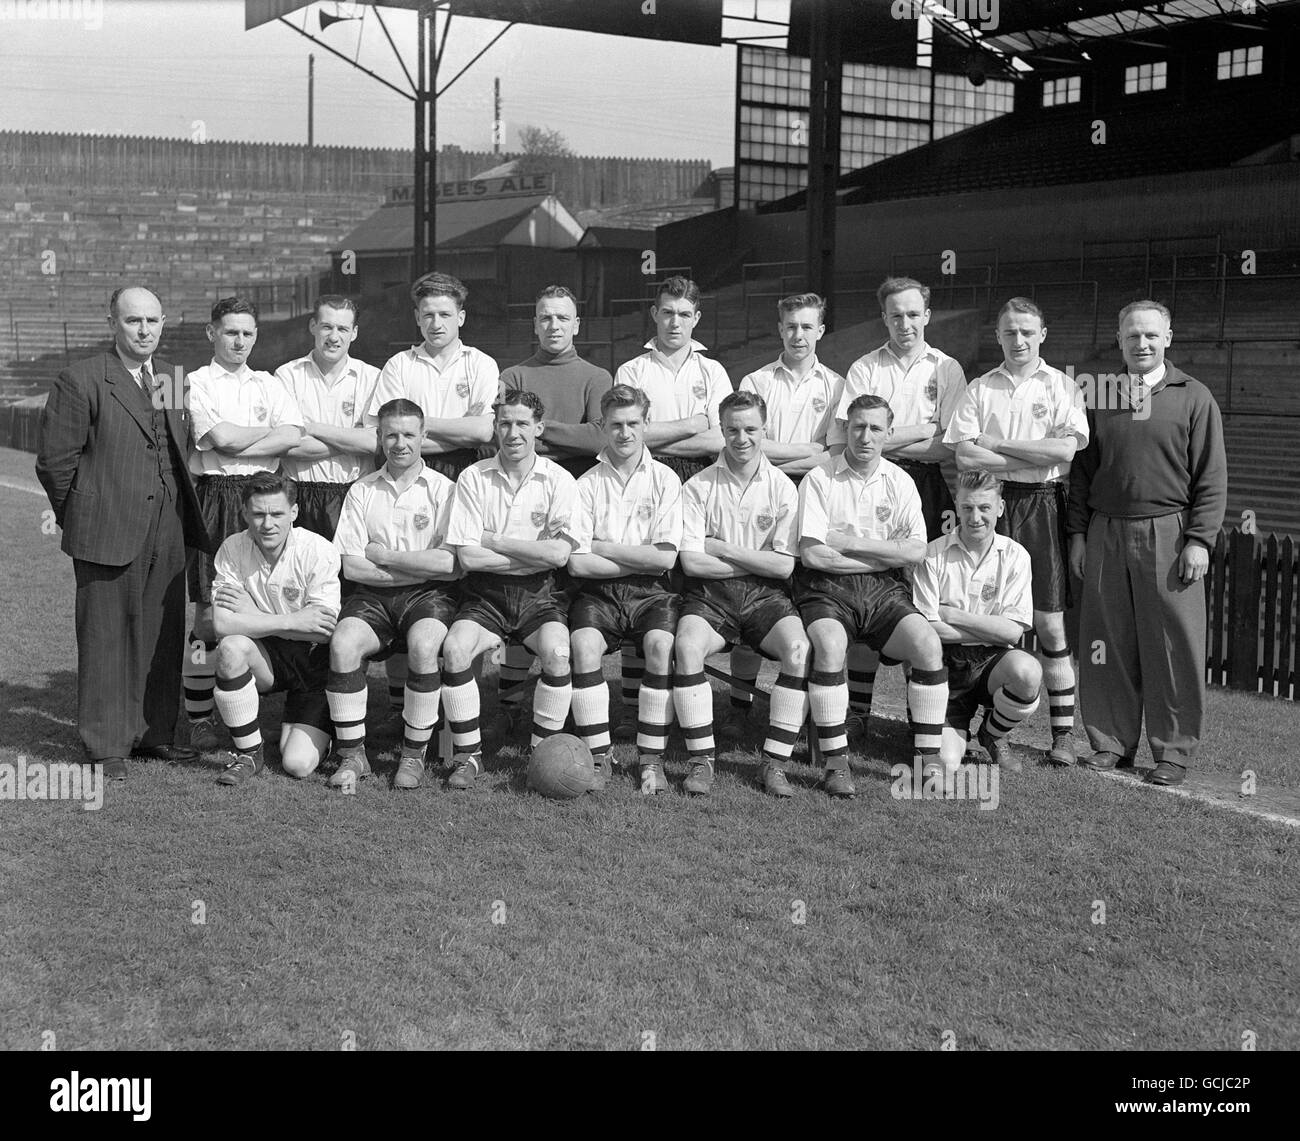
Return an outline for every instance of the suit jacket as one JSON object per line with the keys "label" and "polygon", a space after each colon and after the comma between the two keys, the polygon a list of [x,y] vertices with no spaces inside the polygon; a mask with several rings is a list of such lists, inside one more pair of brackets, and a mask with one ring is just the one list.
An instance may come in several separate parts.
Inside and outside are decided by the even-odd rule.
{"label": "suit jacket", "polygon": [[[36,472],[62,529],[62,550],[74,558],[111,566],[126,566],[138,555],[157,507],[158,469],[148,400],[114,351],[82,360],[58,374],[41,417]],[[190,450],[188,410],[183,407],[165,409],[166,429],[177,449],[176,486],[183,504],[185,545],[208,551],[214,549],[199,509],[192,476],[186,468]],[[155,376],[171,376],[173,369],[157,357],[151,363]]]}

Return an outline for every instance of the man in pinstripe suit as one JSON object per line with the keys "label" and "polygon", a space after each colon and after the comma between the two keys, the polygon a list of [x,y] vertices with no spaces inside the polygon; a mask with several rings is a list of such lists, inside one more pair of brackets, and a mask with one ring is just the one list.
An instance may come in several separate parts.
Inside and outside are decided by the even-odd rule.
{"label": "man in pinstripe suit", "polygon": [[36,470],[62,530],[62,550],[74,559],[78,653],[78,726],[90,763],[103,764],[106,778],[125,780],[127,756],[192,760],[194,751],[173,746],[184,641],[186,546],[210,549],[187,465],[189,447],[187,413],[177,385],[168,384],[172,367],[153,357],[165,321],[158,298],[145,288],[129,287],[113,293],[108,320],[115,349],[80,362],[59,373],[42,414]]}

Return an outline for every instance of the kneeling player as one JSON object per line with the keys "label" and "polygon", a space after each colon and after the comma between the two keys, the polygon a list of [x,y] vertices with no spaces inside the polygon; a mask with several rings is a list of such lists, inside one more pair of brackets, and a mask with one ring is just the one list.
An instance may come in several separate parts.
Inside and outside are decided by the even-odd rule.
{"label": "kneeling player", "polygon": [[809,679],[809,701],[827,768],[825,788],[831,795],[853,797],[845,723],[849,698],[844,669],[849,643],[861,640],[879,653],[911,665],[907,694],[916,751],[923,764],[937,760],[948,699],[947,673],[938,636],[914,606],[901,569],[921,562],[926,551],[926,528],[916,484],[900,467],[883,458],[883,446],[892,433],[892,414],[888,402],[869,393],[852,400],[847,409],[847,443],[844,453],[807,474],[800,485],[799,535],[801,566],[796,576],[795,596],[815,657]]}
{"label": "kneeling player", "polygon": [[1042,672],[1038,661],[1026,652],[1011,648],[1033,624],[1030,555],[1020,544],[994,530],[1005,509],[999,480],[988,472],[970,471],[959,474],[956,501],[958,529],[929,543],[924,561],[916,568],[913,583],[913,601],[944,644],[944,661],[948,671],[949,696],[940,760],[947,775],[955,772],[963,760],[972,716],[981,706],[988,709],[978,735],[979,742],[999,766],[1013,772],[1021,770],[1021,762],[1013,754],[1006,736],[1037,708]]}
{"label": "kneeling player", "polygon": [[405,639],[409,663],[403,708],[404,736],[394,788],[418,788],[423,778],[425,752],[438,716],[440,691],[439,654],[455,609],[453,582],[457,572],[453,553],[445,541],[454,485],[420,459],[425,419],[418,405],[401,397],[384,403],[378,410],[378,435],[386,463],[377,471],[358,480],[347,492],[335,538],[345,577],[358,585],[345,604],[330,646],[329,705],[334,724],[339,766],[328,782],[333,787],[348,787],[371,773],[365,751],[365,718],[368,701],[364,661],[389,650],[396,639]]}
{"label": "kneeling player", "polygon": [[807,638],[786,585],[795,564],[797,495],[793,482],[762,454],[767,405],[759,394],[742,390],[724,398],[719,408],[725,448],[717,461],[686,482],[683,491],[682,567],[688,577],[677,634],[673,698],[693,767],[683,787],[703,796],[710,792],[715,768],[712,691],[703,669],[706,657],[742,643],[780,661],[780,672],[770,698],[770,729],[763,748],[761,771],[763,786],[771,794],[788,798],[793,792],[783,771],[807,712]]}
{"label": "kneeling player", "polygon": [[577,547],[569,559],[569,572],[581,586],[569,609],[570,640],[573,654],[573,713],[577,731],[591,750],[596,764],[598,788],[603,786],[610,769],[609,693],[602,672],[602,658],[629,638],[642,643],[646,662],[638,693],[638,745],[642,791],[651,794],[668,791],[663,769],[671,701],[670,664],[680,601],[669,578],[682,539],[681,482],[673,470],[653,459],[642,441],[650,403],[643,390],[620,384],[604,392],[599,406],[606,443],[595,466],[578,478],[573,534]]}
{"label": "kneeling player", "polygon": [[561,730],[568,715],[572,693],[567,619],[568,599],[556,581],[555,570],[566,565],[575,545],[571,534],[577,487],[573,477],[559,465],[535,453],[535,440],[544,430],[542,402],[535,393],[516,389],[506,391],[494,408],[494,429],[499,454],[469,466],[457,481],[447,538],[466,573],[462,602],[443,647],[445,704],[457,764],[447,786],[459,789],[470,788],[481,769],[480,696],[472,668],[476,657],[514,635],[540,658],[542,673],[534,696],[532,745]]}
{"label": "kneeling player", "polygon": [[260,694],[287,691],[280,741],[283,768],[299,779],[315,771],[330,741],[330,721],[324,690],[328,665],[328,642],[339,611],[339,557],[328,540],[293,524],[298,512],[295,481],[277,474],[261,473],[244,483],[243,500],[247,529],[226,538],[214,560],[212,623],[217,637],[215,707],[232,737],[235,752],[217,782],[236,786],[261,772],[264,764],[262,739],[258,722]]}

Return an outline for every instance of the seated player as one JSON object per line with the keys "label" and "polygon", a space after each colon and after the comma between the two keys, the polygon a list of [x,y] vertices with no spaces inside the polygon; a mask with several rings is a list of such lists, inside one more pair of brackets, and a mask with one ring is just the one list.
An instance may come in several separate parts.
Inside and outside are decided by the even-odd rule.
{"label": "seated player", "polygon": [[365,722],[367,703],[366,660],[389,651],[397,638],[405,640],[409,662],[403,709],[404,734],[394,788],[415,789],[423,780],[425,752],[438,716],[440,691],[439,654],[455,610],[456,558],[445,541],[454,484],[420,459],[425,420],[419,406],[401,397],[384,403],[377,412],[379,440],[386,461],[383,468],[356,481],[346,496],[334,542],[341,557],[344,577],[357,585],[343,606],[331,643],[327,694],[334,730],[339,766],[328,782],[331,787],[348,788],[371,773],[365,750]]}
{"label": "seated player", "polygon": [[567,621],[568,598],[556,582],[556,570],[566,565],[575,545],[571,534],[577,487],[572,476],[553,461],[535,454],[535,439],[544,431],[544,406],[535,393],[513,389],[505,392],[493,410],[498,454],[469,466],[457,481],[447,538],[466,574],[461,603],[443,647],[445,710],[452,736],[456,766],[447,784],[450,788],[469,789],[482,768],[479,690],[471,667],[477,656],[515,636],[538,656],[542,674],[534,696],[532,746],[563,728],[571,702],[570,648]]}
{"label": "seated player", "polygon": [[259,716],[259,694],[286,691],[280,746],[283,768],[298,779],[313,773],[329,746],[331,725],[324,690],[328,664],[328,643],[338,615],[340,599],[338,554],[327,540],[293,524],[298,515],[295,481],[278,474],[260,473],[245,482],[242,492],[247,529],[225,539],[214,560],[212,624],[217,637],[215,706],[235,745],[232,758],[217,779],[222,785],[238,785],[261,772],[264,762]]}
{"label": "seated player", "polygon": [[756,392],[738,392],[726,397],[719,408],[725,448],[719,459],[684,485],[681,565],[687,577],[677,635],[673,698],[693,767],[683,787],[689,792],[706,796],[711,790],[715,768],[712,691],[704,672],[705,657],[742,643],[780,662],[780,671],[770,698],[770,725],[762,756],[761,781],[768,793],[785,798],[793,794],[784,771],[807,711],[808,641],[787,585],[795,563],[798,496],[792,481],[763,455],[766,403]]}
{"label": "seated player", "polygon": [[1008,734],[1037,708],[1042,672],[1037,660],[1029,653],[1013,648],[1033,622],[1030,557],[1021,545],[995,530],[1005,508],[999,479],[987,472],[970,471],[959,474],[956,499],[958,529],[929,543],[924,560],[913,573],[913,602],[944,644],[944,661],[948,671],[949,699],[939,759],[946,774],[954,773],[963,761],[972,716],[981,706],[987,709],[977,741],[1000,767],[1017,773],[1022,766],[1009,747]]}
{"label": "seated player", "polygon": [[943,440],[955,450],[958,470],[987,470],[1002,478],[1006,512],[998,522],[998,531],[1020,542],[1030,555],[1033,570],[1034,620],[1048,697],[1052,743],[1047,758],[1064,767],[1077,762],[1072,738],[1075,698],[1075,678],[1065,624],[1065,612],[1071,604],[1066,535],[1069,476],[1074,454],[1088,444],[1089,428],[1080,389],[1072,378],[1040,358],[1046,330],[1041,309],[1029,298],[1011,298],[1000,310],[996,329],[1004,355],[1003,364],[973,380],[957,404]]}
{"label": "seated player", "polygon": [[824,788],[833,796],[853,797],[845,724],[849,697],[844,671],[849,644],[860,640],[881,654],[909,664],[908,697],[916,751],[923,765],[938,759],[949,692],[939,637],[913,605],[902,569],[919,563],[926,553],[925,523],[915,483],[900,467],[883,458],[883,444],[889,439],[892,419],[888,402],[870,393],[852,400],[847,409],[847,444],[843,454],[806,475],[800,486],[799,536],[801,565],[795,575],[795,599],[813,648],[813,667],[809,676],[809,702],[827,768]]}
{"label": "seated player", "polygon": [[599,407],[606,444],[595,466],[578,479],[573,531],[576,547],[567,564],[578,591],[568,609],[573,665],[573,714],[577,733],[591,749],[596,765],[598,787],[603,787],[610,770],[609,692],[602,672],[602,658],[630,637],[643,645],[646,664],[638,694],[638,747],[642,792],[651,794],[668,791],[663,766],[670,717],[672,649],[680,602],[670,578],[682,537],[681,482],[671,469],[652,459],[642,440],[650,403],[643,391],[622,384],[605,391]]}

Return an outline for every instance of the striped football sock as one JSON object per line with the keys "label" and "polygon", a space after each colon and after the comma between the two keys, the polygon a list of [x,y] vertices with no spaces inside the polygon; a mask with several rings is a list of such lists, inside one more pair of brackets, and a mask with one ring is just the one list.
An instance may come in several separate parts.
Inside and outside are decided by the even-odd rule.
{"label": "striped football sock", "polygon": [[647,669],[644,673],[638,696],[638,726],[637,745],[641,755],[662,754],[666,748],[673,695],[670,676],[654,674]]}
{"label": "striped football sock", "polygon": [[936,670],[923,670],[913,666],[908,682],[908,705],[914,736],[915,751],[923,756],[938,756],[942,742],[942,732],[945,721],[949,694],[947,666],[942,666]]}
{"label": "striped football sock", "polygon": [[403,753],[423,756],[438,718],[441,690],[441,677],[439,671],[429,673],[409,672],[406,680],[403,717],[404,723]]}
{"label": "striped football sock", "polygon": [[678,672],[673,677],[672,697],[677,717],[689,754],[693,756],[700,754],[713,754],[715,749],[713,726],[713,710],[712,691],[704,672],[685,674]]}
{"label": "striped football sock", "polygon": [[452,736],[454,754],[478,754],[481,750],[480,711],[480,694],[473,670],[469,668],[462,671],[442,670],[442,702]]}
{"label": "striped football sock", "polygon": [[828,769],[848,768],[848,746],[845,723],[848,707],[849,695],[844,671],[825,671],[813,669],[808,680],[809,707],[817,730],[819,744]]}
{"label": "striped football sock", "polygon": [[561,675],[552,676],[542,673],[534,693],[531,746],[535,748],[544,738],[563,731],[570,709],[572,698],[572,677],[568,670]]}
{"label": "striped football sock", "polygon": [[873,698],[875,678],[880,664],[880,655],[868,646],[861,644],[855,644],[848,647],[847,670],[850,708],[855,712],[865,716],[869,715]]}
{"label": "striped football sock", "polygon": [[609,716],[609,692],[601,669],[585,673],[574,673],[572,679],[572,709],[576,733],[593,754],[608,752],[611,747]]}
{"label": "striped football sock", "polygon": [[246,669],[242,674],[234,678],[216,678],[215,705],[219,716],[230,732],[235,749],[242,753],[252,752],[262,744],[262,736],[258,723],[260,700],[252,673]]}
{"label": "striped football sock", "polygon": [[365,723],[367,707],[368,691],[365,671],[364,667],[351,671],[328,671],[326,687],[326,696],[333,725],[333,733],[337,749],[342,750],[364,748],[366,729]]}
{"label": "striped football sock", "polygon": [[809,705],[807,680],[780,672],[770,696],[770,721],[768,735],[761,750],[765,759],[783,765],[790,761],[794,743],[806,719]]}
{"label": "striped football sock", "polygon": [[996,739],[1006,736],[1037,709],[1039,704],[1039,697],[1037,693],[1027,699],[1016,694],[1003,685],[992,696],[992,708],[985,722],[985,728],[990,737]]}
{"label": "striped football sock", "polygon": [[1047,690],[1049,703],[1049,719],[1052,735],[1067,734],[1073,730],[1075,717],[1075,676],[1069,647],[1058,650],[1041,650],[1040,657],[1043,667],[1044,684]]}

